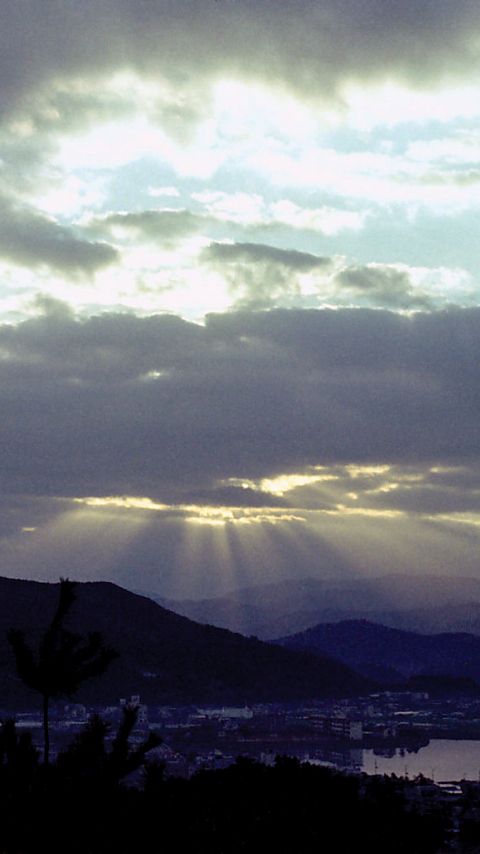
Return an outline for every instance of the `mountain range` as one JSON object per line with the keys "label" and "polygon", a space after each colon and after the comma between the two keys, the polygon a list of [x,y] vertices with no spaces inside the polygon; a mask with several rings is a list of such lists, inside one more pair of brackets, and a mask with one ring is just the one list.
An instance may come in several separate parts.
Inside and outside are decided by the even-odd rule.
{"label": "mountain range", "polygon": [[[371,690],[373,683],[352,671],[345,665],[329,657],[293,651],[214,627],[201,625],[168,610],[149,599],[107,582],[77,583],[76,590],[77,598],[68,616],[68,629],[83,634],[99,630],[107,644],[119,652],[119,657],[103,676],[85,683],[77,698],[88,703],[112,703],[132,694],[139,694],[144,702],[158,704],[219,703],[243,703],[306,699],[314,697],[349,696]],[[54,614],[58,593],[58,585],[0,577],[0,708],[34,707],[39,699],[26,689],[16,674],[13,656],[6,638],[8,628],[24,629],[28,641],[34,648]]]}
{"label": "mountain range", "polygon": [[403,683],[413,676],[438,675],[473,679],[480,683],[480,637],[465,633],[428,635],[394,629],[363,620],[318,625],[303,632],[278,640],[279,644],[288,649],[312,652],[324,655],[333,655],[360,673],[388,684]]}

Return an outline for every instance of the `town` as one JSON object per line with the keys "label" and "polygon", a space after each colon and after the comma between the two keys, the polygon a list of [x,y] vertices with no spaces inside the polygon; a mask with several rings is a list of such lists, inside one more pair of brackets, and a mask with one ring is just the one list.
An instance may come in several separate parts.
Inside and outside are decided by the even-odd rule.
{"label": "town", "polygon": [[[167,706],[142,704],[140,694],[120,699],[118,704],[92,708],[80,703],[57,703],[52,705],[51,718],[52,757],[68,744],[85,725],[92,714],[98,714],[111,725],[112,733],[121,719],[123,708],[128,705],[137,708],[137,719],[132,739],[142,740],[149,731],[157,732],[162,742],[154,754],[165,763],[168,774],[189,777],[200,768],[221,768],[233,763],[237,756],[251,757],[269,763],[279,754],[334,766],[344,771],[359,772],[363,770],[363,752],[369,750],[379,757],[393,756],[399,749],[405,756],[405,770],[408,777],[408,754],[417,752],[433,739],[480,739],[480,699],[464,697],[446,699],[430,697],[427,692],[385,692],[350,699],[226,706]],[[29,729],[37,746],[42,742],[42,723],[40,711],[24,710],[16,715],[17,729]]]}

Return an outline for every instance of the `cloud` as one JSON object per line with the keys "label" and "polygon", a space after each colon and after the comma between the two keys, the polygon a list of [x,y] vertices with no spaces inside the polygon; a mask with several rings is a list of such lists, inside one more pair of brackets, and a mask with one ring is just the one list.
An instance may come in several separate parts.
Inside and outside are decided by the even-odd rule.
{"label": "cloud", "polygon": [[202,251],[202,260],[221,272],[228,283],[231,293],[237,297],[235,307],[247,307],[253,309],[262,309],[289,303],[297,304],[301,301],[302,293],[299,276],[330,269],[331,259],[291,249],[282,249],[268,245],[252,243],[212,243]]}
{"label": "cloud", "polygon": [[81,321],[43,305],[43,315],[20,324],[0,327],[0,406],[5,415],[0,423],[1,489],[26,494],[69,495],[147,495],[157,500],[204,495],[230,478],[252,480],[321,465],[381,462],[445,464],[477,464],[480,444],[478,391],[480,355],[480,310],[420,313],[409,317],[378,310],[240,312],[209,316],[205,327],[170,316],[139,317],[107,314]]}
{"label": "cloud", "polygon": [[418,270],[387,264],[347,265],[342,257],[331,258],[294,250],[282,249],[265,244],[245,243],[213,242],[201,252],[201,259],[223,275],[233,296],[237,297],[236,308],[262,309],[276,307],[314,307],[325,303],[365,306],[369,305],[398,310],[432,308],[441,295],[442,272],[445,276],[448,271],[431,271],[436,286],[429,285],[433,295],[429,295],[428,270]]}
{"label": "cloud", "polygon": [[402,78],[421,84],[449,75],[470,74],[478,65],[477,41],[479,24],[478,6],[470,0],[436,2],[427,0],[419,6],[417,0],[407,0],[400,5],[390,0],[346,0],[340,4],[331,0],[313,3],[308,0],[286,0],[280,4],[271,0],[244,0],[217,2],[206,0],[201,2],[162,0],[154,3],[135,0],[93,0],[79,9],[72,0],[59,4],[53,0],[19,5],[15,0],[7,0],[2,4],[1,85],[3,103],[10,106],[26,92],[42,88],[50,80],[80,75],[104,74],[116,67],[140,68],[144,73],[166,73],[179,80],[189,76],[217,76],[219,71],[235,76],[261,77],[317,97],[340,93],[342,84],[353,79],[366,80],[382,76]]}
{"label": "cloud", "polygon": [[430,514],[453,513],[474,513],[480,515],[480,498],[477,489],[471,490],[465,490],[460,480],[456,487],[445,488],[438,485],[435,486],[428,482],[397,489],[388,494],[378,495],[370,504],[377,507],[383,506],[392,509],[413,513]]}
{"label": "cloud", "polygon": [[345,290],[355,296],[364,296],[373,301],[388,308],[429,308],[432,303],[431,299],[424,293],[414,287],[407,272],[398,269],[392,266],[371,264],[363,266],[351,266],[336,274],[335,281],[340,291]]}
{"label": "cloud", "polygon": [[211,191],[191,193],[193,199],[203,205],[210,215],[219,221],[235,223],[255,228],[270,229],[280,225],[300,230],[317,232],[331,236],[345,230],[357,231],[364,227],[368,212],[352,211],[323,205],[319,208],[302,207],[288,199],[283,199],[269,204],[259,193]]}
{"label": "cloud", "polygon": [[208,223],[208,218],[190,212],[184,209],[179,210],[165,209],[163,210],[146,210],[134,213],[121,212],[108,214],[91,220],[88,226],[94,233],[116,233],[131,234],[133,238],[145,239],[162,244],[172,244],[181,239],[198,231]]}
{"label": "cloud", "polygon": [[263,263],[280,265],[289,269],[301,272],[310,272],[315,269],[324,269],[330,266],[330,259],[299,251],[279,248],[263,244],[249,243],[213,243],[203,252],[205,259],[214,261],[239,263]]}
{"label": "cloud", "polygon": [[148,194],[153,197],[180,197],[180,192],[176,187],[172,186],[156,187],[153,186],[148,188]]}
{"label": "cloud", "polygon": [[247,494],[257,495],[266,504],[273,499],[285,507],[305,511],[337,511],[341,508],[367,512],[397,511],[418,514],[427,514],[463,512],[480,513],[480,492],[478,488],[480,472],[478,463],[465,467],[446,467],[447,477],[439,475],[436,467],[421,462],[415,465],[404,464],[311,466],[300,473],[292,473],[272,479],[243,482],[240,487]]}
{"label": "cloud", "polygon": [[[89,174],[72,174],[64,169],[65,150],[77,151],[80,146],[85,150],[89,132],[93,134],[96,127],[108,128],[113,123],[130,122],[139,106],[131,87],[120,89],[108,81],[96,79],[69,79],[56,77],[52,80],[46,80],[45,85],[39,89],[33,84],[32,91],[28,88],[24,98],[11,103],[11,116],[5,108],[0,126],[1,157],[4,165],[1,176],[3,184],[13,196],[19,192],[38,194],[50,201],[63,195],[82,195],[81,190],[87,190],[87,199],[99,191],[99,179],[97,175],[95,188],[88,185]],[[110,156],[106,163],[107,169],[112,167],[116,153],[126,142],[118,134],[115,140],[115,151],[110,144]],[[74,138],[80,134],[80,142],[76,147]],[[91,147],[87,154],[93,163]]]}
{"label": "cloud", "polygon": [[72,229],[61,225],[51,218],[31,208],[19,205],[5,197],[0,198],[0,256],[24,267],[36,267],[44,265],[69,277],[80,274],[91,275],[97,270],[118,260],[119,255],[116,249],[106,243],[100,242],[91,242],[79,238]]}
{"label": "cloud", "polygon": [[350,230],[357,231],[363,228],[368,212],[344,210],[323,205],[321,208],[308,208],[302,207],[288,200],[281,200],[271,206],[273,221],[287,225],[297,229],[317,231],[329,236],[333,236],[344,230]]}
{"label": "cloud", "polygon": [[476,186],[480,181],[480,169],[467,169],[469,170],[455,172],[444,175],[428,175],[425,180],[430,180],[433,182],[439,181],[440,183],[444,182],[448,182],[462,186]]}
{"label": "cloud", "polygon": [[248,225],[260,224],[266,222],[266,206],[263,197],[256,193],[237,192],[231,193],[220,191],[204,191],[192,193],[192,199],[204,206],[208,213],[220,221],[233,222]]}

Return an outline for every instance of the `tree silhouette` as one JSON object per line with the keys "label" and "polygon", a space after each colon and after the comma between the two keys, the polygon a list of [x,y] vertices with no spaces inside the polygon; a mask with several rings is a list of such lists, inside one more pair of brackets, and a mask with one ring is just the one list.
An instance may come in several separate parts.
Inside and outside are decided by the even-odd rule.
{"label": "tree silhouette", "polygon": [[63,697],[72,697],[85,680],[103,673],[111,662],[118,656],[117,652],[105,645],[99,632],[89,633],[85,638],[64,628],[65,619],[76,597],[74,591],[75,583],[67,579],[60,579],[59,597],[55,613],[50,624],[40,640],[37,653],[26,643],[24,631],[12,629],[7,633],[8,640],[15,656],[18,674],[26,686],[42,695],[44,747],[44,763],[48,765],[50,747],[49,724],[49,705],[51,700]]}
{"label": "tree silhouette", "polygon": [[64,777],[82,784],[88,783],[89,789],[96,787],[104,791],[119,784],[122,778],[143,767],[148,752],[161,744],[162,740],[156,733],[150,732],[142,742],[131,747],[129,740],[136,723],[138,715],[138,706],[128,705],[123,708],[122,718],[108,750],[106,740],[110,732],[110,726],[98,714],[94,714],[72,744],[59,754],[57,761],[57,768]]}

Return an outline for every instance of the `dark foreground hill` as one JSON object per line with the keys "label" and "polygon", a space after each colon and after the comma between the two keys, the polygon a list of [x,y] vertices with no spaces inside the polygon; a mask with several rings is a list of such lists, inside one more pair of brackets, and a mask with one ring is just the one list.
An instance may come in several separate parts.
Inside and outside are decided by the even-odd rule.
{"label": "dark foreground hill", "polygon": [[323,624],[278,641],[285,648],[314,652],[328,655],[334,653],[336,657],[360,673],[369,675],[386,682],[400,682],[410,677],[424,674],[469,678],[480,682],[480,637],[464,633],[427,635],[390,628],[363,620]]}
{"label": "dark foreground hill", "polygon": [[[224,630],[198,624],[163,608],[149,599],[129,592],[111,583],[78,583],[76,587],[77,599],[68,618],[68,628],[77,632],[101,631],[105,641],[121,654],[105,675],[86,683],[78,694],[78,699],[93,703],[115,702],[120,697],[138,693],[145,702],[161,704],[204,703],[237,703],[303,699],[317,697],[354,695],[371,689],[371,683],[333,659],[287,650]],[[16,708],[38,702],[36,697],[26,691],[16,675],[13,657],[5,636],[10,627],[24,629],[28,641],[38,639],[51,619],[58,597],[58,585],[0,578],[0,708]]]}

